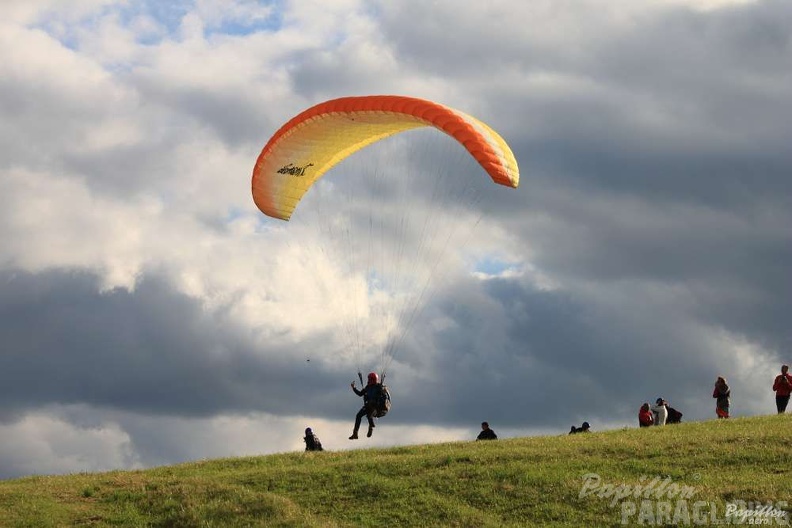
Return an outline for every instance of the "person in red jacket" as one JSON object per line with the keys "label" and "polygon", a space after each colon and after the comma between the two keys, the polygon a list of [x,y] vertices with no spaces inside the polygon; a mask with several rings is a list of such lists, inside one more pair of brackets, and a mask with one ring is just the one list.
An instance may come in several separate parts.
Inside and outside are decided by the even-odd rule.
{"label": "person in red jacket", "polygon": [[648,427],[654,424],[654,420],[653,413],[651,412],[649,403],[644,403],[640,409],[638,414],[639,424],[640,427]]}
{"label": "person in red jacket", "polygon": [[790,395],[792,392],[792,375],[788,374],[789,366],[787,365],[782,365],[781,370],[781,374],[775,378],[772,390],[776,392],[776,402],[778,414],[784,414],[790,399]]}

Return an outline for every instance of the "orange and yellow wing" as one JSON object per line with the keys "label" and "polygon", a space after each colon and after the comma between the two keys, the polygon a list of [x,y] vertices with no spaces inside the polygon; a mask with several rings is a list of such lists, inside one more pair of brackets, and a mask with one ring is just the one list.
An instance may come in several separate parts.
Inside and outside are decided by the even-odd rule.
{"label": "orange and yellow wing", "polygon": [[462,112],[431,101],[410,97],[387,95],[347,97],[324,102],[305,110],[284,124],[270,139],[257,159],[252,178],[252,190],[254,201],[261,211],[271,217],[288,220],[305,193],[323,174],[345,158],[368,145],[397,133],[420,127],[433,127],[447,134],[464,146],[496,183],[511,187],[518,187],[519,173],[516,160],[506,141],[486,124]]}

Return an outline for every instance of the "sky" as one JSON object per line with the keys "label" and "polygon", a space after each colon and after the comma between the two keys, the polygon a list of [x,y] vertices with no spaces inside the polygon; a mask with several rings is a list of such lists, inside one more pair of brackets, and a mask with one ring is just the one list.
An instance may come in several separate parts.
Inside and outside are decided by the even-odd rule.
{"label": "sky", "polygon": [[[303,450],[303,428],[312,427],[328,450],[472,440],[485,419],[500,436],[562,435],[586,419],[594,431],[636,426],[639,405],[663,397],[689,421],[714,420],[713,382],[723,375],[731,385],[733,417],[775,413],[771,380],[792,357],[792,176],[792,29],[792,4],[784,0],[551,0],[513,1],[185,0],[164,3],[154,0],[4,0],[0,13],[0,477],[143,468],[194,460]],[[397,137],[368,149],[322,180],[288,224],[266,217],[254,205],[249,187],[256,158],[270,136],[294,114],[330,98],[393,93],[433,100],[478,117],[506,138],[520,166],[519,188],[496,187],[442,134]],[[428,294],[402,306],[395,293],[374,286],[380,269],[346,266],[338,222],[364,233],[374,217],[381,228],[375,257],[397,255],[390,229],[406,209],[433,216],[444,229],[463,224],[462,238],[423,259],[405,258],[417,273],[430,270]],[[417,312],[386,363],[394,407],[369,439],[347,440],[360,402],[348,387],[359,371],[379,370],[384,332],[376,323],[399,317],[398,305]],[[455,188],[456,177],[475,180],[475,201],[454,202],[453,191],[428,199],[428,178]],[[410,228],[403,239],[414,244],[420,230]],[[366,341],[361,350],[351,351],[350,339]]]}

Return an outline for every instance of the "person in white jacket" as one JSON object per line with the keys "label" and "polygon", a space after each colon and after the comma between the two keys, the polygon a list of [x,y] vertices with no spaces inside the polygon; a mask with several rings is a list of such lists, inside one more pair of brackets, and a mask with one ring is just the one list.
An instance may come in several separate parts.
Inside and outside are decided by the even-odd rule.
{"label": "person in white jacket", "polygon": [[659,426],[660,425],[665,425],[668,417],[668,412],[667,405],[666,401],[661,398],[657,398],[655,405],[651,406],[651,410],[654,416],[654,424]]}

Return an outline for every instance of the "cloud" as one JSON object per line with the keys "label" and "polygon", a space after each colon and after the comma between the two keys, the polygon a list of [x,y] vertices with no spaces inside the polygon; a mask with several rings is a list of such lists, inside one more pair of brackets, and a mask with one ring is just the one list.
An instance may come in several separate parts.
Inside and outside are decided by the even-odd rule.
{"label": "cloud", "polygon": [[58,416],[40,411],[26,415],[21,421],[10,424],[0,423],[0,427],[4,440],[0,450],[0,476],[105,471],[123,467],[132,469],[141,467],[136,455],[130,451],[129,436],[113,424],[106,424],[96,427],[84,427],[76,426]]}
{"label": "cloud", "polygon": [[[711,390],[716,375],[730,379],[735,416],[775,412],[769,385],[792,342],[789,330],[790,187],[788,50],[790,5],[781,1],[712,1],[472,3],[251,2],[247,1],[111,2],[84,0],[65,9],[59,2],[9,2],[0,25],[0,337],[0,428],[8,441],[0,451],[0,476],[134,468],[216,456],[236,456],[302,449],[302,429],[312,425],[330,449],[472,439],[484,419],[501,435],[560,434],[586,419],[596,428],[633,426],[639,404],[664,396],[690,420],[714,418]],[[523,174],[517,191],[493,186],[450,138],[417,133],[396,137],[349,160],[315,187],[290,223],[277,222],[258,213],[249,194],[254,159],[270,135],[295,113],[328,98],[367,93],[400,93],[438,100],[489,122],[512,146]],[[395,404],[370,443],[346,441],[359,401],[347,387],[358,372],[385,365]],[[435,239],[421,234],[426,223],[438,226]],[[394,355],[379,356],[390,335]]]}

